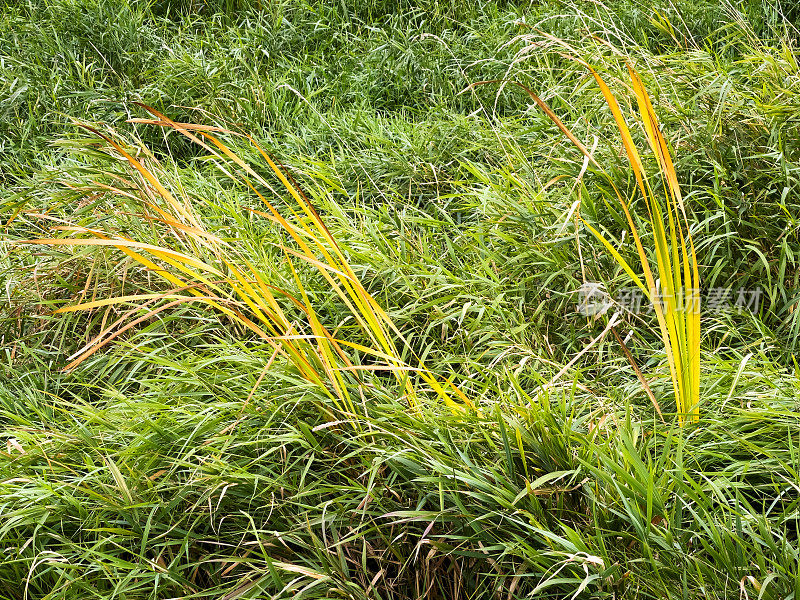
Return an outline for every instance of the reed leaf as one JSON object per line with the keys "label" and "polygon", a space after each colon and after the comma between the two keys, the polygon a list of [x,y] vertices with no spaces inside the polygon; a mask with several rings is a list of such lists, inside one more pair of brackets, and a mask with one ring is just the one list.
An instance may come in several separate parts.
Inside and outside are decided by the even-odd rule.
{"label": "reed leaf", "polygon": [[642,279],[614,245],[597,229],[584,221],[586,226],[654,306],[660,334],[666,352],[679,422],[699,420],[700,361],[700,279],[695,247],[675,168],[653,107],[641,78],[632,66],[627,66],[639,111],[639,122],[645,131],[650,149],[656,158],[664,189],[663,200],[653,191],[644,164],[616,97],[596,70],[583,60],[572,58],[589,70],[613,116],[640,193],[644,199],[648,210],[647,222],[652,230],[653,245],[649,252],[644,245],[640,231],[630,210],[630,203],[590,152],[555,114],[549,106],[531,90],[519,84],[534,100],[557,126],[608,180],[624,213],[636,250]]}
{"label": "reed leaf", "polygon": [[[276,353],[290,362],[304,379],[320,387],[342,413],[353,415],[359,413],[353,394],[356,389],[365,385],[362,375],[368,371],[388,371],[395,379],[401,394],[412,408],[418,405],[420,391],[427,390],[457,412],[473,405],[451,380],[443,380],[429,371],[420,359],[410,366],[401,357],[395,339],[408,346],[396,325],[359,280],[338,243],[309,199],[288,173],[276,163],[252,137],[204,125],[175,122],[154,109],[141,104],[154,118],[130,120],[175,131],[207,150],[227,177],[245,184],[266,207],[266,211],[250,210],[278,225],[291,239],[292,245],[278,244],[298,294],[270,282],[273,278],[250,263],[232,245],[206,229],[188,197],[180,197],[160,181],[158,169],[149,166],[112,137],[90,126],[82,126],[104,140],[139,176],[137,194],[104,185],[105,190],[136,200],[141,208],[156,214],[144,217],[165,227],[182,243],[183,251],[161,245],[142,242],[114,233],[73,225],[59,225],[53,228],[73,236],[30,239],[26,243],[56,246],[110,246],[118,249],[141,266],[163,279],[172,288],[159,292],[113,297],[61,308],[58,312],[70,312],[114,305],[134,305],[128,319],[119,319],[104,329],[74,356],[65,369],[71,370],[133,326],[169,308],[196,302],[212,307],[271,345]],[[324,323],[311,298],[295,260],[316,269],[350,313],[369,343],[365,344],[337,339]],[[282,185],[278,189],[221,139],[221,135],[245,137]],[[295,203],[279,210],[259,189],[269,189],[279,197],[282,188]],[[371,365],[357,364],[350,356],[352,350],[371,360]]]}

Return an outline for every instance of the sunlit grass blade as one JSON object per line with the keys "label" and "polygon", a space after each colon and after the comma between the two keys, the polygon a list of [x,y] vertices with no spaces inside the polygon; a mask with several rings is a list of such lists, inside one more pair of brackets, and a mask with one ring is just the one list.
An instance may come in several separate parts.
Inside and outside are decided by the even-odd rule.
{"label": "sunlit grass blade", "polygon": [[584,223],[630,278],[646,295],[653,305],[668,361],[679,421],[696,421],[699,416],[700,340],[699,271],[696,254],[678,180],[670,154],[648,95],[640,77],[632,67],[628,67],[639,110],[639,117],[650,147],[657,160],[664,187],[665,204],[653,193],[643,162],[616,97],[598,72],[582,59],[573,58],[589,70],[613,116],[640,193],[646,202],[653,243],[651,254],[645,249],[639,229],[629,207],[629,203],[594,157],[541,98],[525,86],[521,86],[587,158],[608,180],[624,213],[637,253],[644,281],[634,272],[630,264],[602,233],[588,223]]}
{"label": "sunlit grass blade", "polygon": [[[441,381],[420,362],[409,366],[401,357],[393,338],[406,342],[390,318],[361,283],[325,222],[297,184],[251,137],[212,127],[175,122],[149,107],[141,105],[158,119],[134,119],[139,123],[174,129],[211,153],[224,176],[243,183],[267,206],[267,211],[249,210],[277,224],[295,244],[273,244],[282,252],[296,293],[290,293],[284,284],[272,285],[270,273],[261,272],[239,254],[234,246],[207,230],[187,197],[171,192],[154,169],[137,158],[142,152],[127,151],[120,142],[94,128],[87,127],[124,158],[141,181],[127,183],[134,191],[101,184],[105,191],[122,195],[155,215],[141,215],[148,221],[159,224],[181,244],[182,251],[80,226],[60,225],[55,230],[92,237],[61,237],[32,239],[27,242],[55,246],[107,246],[119,249],[146,270],[161,277],[174,289],[170,292],[118,296],[61,308],[62,313],[139,302],[138,308],[129,313],[131,320],[118,320],[75,355],[67,368],[72,369],[130,328],[166,310],[188,302],[202,302],[216,309],[274,347],[277,353],[286,358],[303,378],[320,387],[345,414],[357,413],[351,392],[362,384],[358,372],[388,370],[402,389],[401,395],[414,407],[419,400],[414,378],[426,384],[426,389],[456,411],[472,404],[451,380]],[[337,339],[322,322],[293,258],[314,269],[324,278],[333,294],[340,299],[370,343],[366,346]],[[237,136],[248,140],[296,204],[279,210],[255,185],[281,196],[276,188],[215,134]],[[346,348],[358,351],[360,355],[380,362],[365,368],[352,361]],[[175,295],[178,288],[191,295]],[[166,303],[150,306],[154,301]]]}

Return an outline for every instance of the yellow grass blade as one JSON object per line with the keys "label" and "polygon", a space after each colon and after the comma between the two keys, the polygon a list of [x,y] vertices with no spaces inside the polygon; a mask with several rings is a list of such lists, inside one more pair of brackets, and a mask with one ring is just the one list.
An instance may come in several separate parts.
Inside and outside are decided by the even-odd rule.
{"label": "yellow grass blade", "polygon": [[[290,174],[275,161],[250,137],[213,127],[175,122],[150,107],[141,105],[156,118],[133,120],[173,129],[211,153],[226,176],[246,184],[266,206],[266,212],[251,210],[279,225],[291,237],[292,245],[276,245],[283,251],[298,293],[294,295],[270,282],[268,276],[237,255],[235,247],[204,228],[186,193],[176,194],[161,183],[158,176],[122,144],[88,126],[123,158],[142,182],[136,184],[118,175],[108,174],[121,188],[97,182],[97,188],[139,202],[147,212],[142,218],[161,225],[180,245],[180,250],[77,227],[60,228],[78,234],[91,234],[93,238],[54,238],[28,241],[58,246],[113,246],[171,284],[173,289],[159,293],[130,295],[87,302],[63,308],[60,313],[134,302],[141,303],[111,325],[78,352],[67,368],[72,369],[135,325],[181,303],[200,302],[219,310],[272,346],[275,353],[290,362],[301,376],[321,389],[343,413],[356,414],[356,406],[351,397],[354,386],[364,385],[358,373],[381,370],[390,370],[412,407],[418,396],[410,375],[414,375],[453,410],[462,410],[473,405],[451,380],[443,381],[426,369],[423,363],[408,365],[401,358],[393,339],[404,339],[385,311],[360,282],[330,230]],[[369,342],[361,344],[336,339],[323,324],[322,316],[318,314],[291,259],[299,259],[322,275],[331,290],[345,305]],[[251,143],[297,206],[278,210],[255,186],[278,193],[267,180],[216,135],[239,135]],[[386,363],[366,366],[352,363],[350,352]]]}
{"label": "yellow grass blade", "polygon": [[[625,199],[607,175],[626,217],[639,259],[639,264],[644,276],[644,282],[618,251],[598,230],[586,223],[587,227],[634,282],[652,300],[668,361],[679,420],[697,420],[699,416],[700,350],[699,267],[676,171],[648,94],[638,73],[628,64],[628,70],[639,110],[639,117],[650,147],[656,158],[664,185],[666,204],[664,208],[650,187],[643,163],[616,97],[596,70],[583,60],[573,58],[588,69],[595,80],[613,116],[640,192],[645,200],[653,236],[653,256],[656,264],[653,268]],[[593,157],[544,102],[528,89],[521,86],[587,158],[605,174]],[[654,272],[659,275],[660,289],[656,284]]]}

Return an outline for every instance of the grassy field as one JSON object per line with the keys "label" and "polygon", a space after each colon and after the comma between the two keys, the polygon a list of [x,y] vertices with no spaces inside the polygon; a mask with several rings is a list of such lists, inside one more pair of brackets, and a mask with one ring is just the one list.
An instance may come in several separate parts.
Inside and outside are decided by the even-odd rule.
{"label": "grassy field", "polygon": [[[796,599],[800,596],[800,370],[796,358],[800,327],[800,12],[790,0],[439,1],[191,0],[0,0],[0,599],[323,598],[379,599],[666,598]],[[691,328],[665,335],[654,312],[625,311],[621,299],[648,261],[660,262],[658,224],[677,218],[665,245],[680,281],[690,269],[678,249],[694,247],[703,299],[698,378],[681,393],[670,366],[692,354]],[[668,163],[646,149],[653,139],[628,64],[641,76],[674,166],[676,198]],[[600,282],[611,300],[605,313],[586,316],[577,311],[582,285]],[[615,117],[624,118],[652,190],[641,182]],[[758,307],[736,307],[740,290],[759,300]],[[643,256],[637,249],[625,209],[641,238]],[[616,108],[587,67],[608,84]]]}

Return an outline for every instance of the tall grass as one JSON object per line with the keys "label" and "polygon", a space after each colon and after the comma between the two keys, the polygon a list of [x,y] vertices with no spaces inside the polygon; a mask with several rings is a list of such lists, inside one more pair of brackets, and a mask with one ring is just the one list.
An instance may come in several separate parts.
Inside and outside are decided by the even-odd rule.
{"label": "tall grass", "polygon": [[[208,151],[226,177],[243,183],[259,199],[266,210],[241,208],[276,223],[296,246],[276,245],[298,291],[292,292],[276,282],[279,266],[271,273],[260,273],[234,245],[206,229],[190,195],[180,188],[178,197],[161,182],[157,163],[145,148],[125,149],[121,143],[85,124],[131,167],[131,179],[116,178],[114,184],[97,183],[97,193],[107,193],[138,203],[144,219],[158,224],[180,244],[178,250],[132,239],[115,231],[104,232],[69,223],[56,225],[55,229],[70,233],[70,237],[31,239],[24,243],[57,246],[114,246],[147,271],[160,277],[171,288],[142,294],[111,297],[57,309],[56,313],[89,311],[108,306],[123,305],[132,306],[73,355],[73,360],[64,367],[68,372],[130,328],[185,303],[200,303],[211,307],[270,345],[275,350],[266,367],[278,356],[289,361],[304,379],[314,384],[332,398],[341,413],[354,416],[359,412],[353,394],[365,383],[359,379],[366,370],[392,373],[409,406],[415,409],[419,401],[413,379],[423,380],[427,389],[454,410],[463,410],[472,403],[450,380],[440,380],[419,361],[411,367],[403,360],[392,338],[403,336],[383,309],[361,283],[322,218],[294,180],[249,136],[244,135],[296,205],[286,207],[286,218],[258,188],[281,198],[274,186],[214,134],[229,133],[216,127],[175,122],[150,107],[141,105],[157,119],[133,119],[136,123],[173,129]],[[324,324],[305,287],[295,259],[312,267],[322,276],[366,338],[367,343],[338,339]],[[149,167],[134,154],[149,156]],[[352,351],[365,363],[351,360]]]}
{"label": "tall grass", "polygon": [[[622,255],[620,247],[611,241],[589,222],[582,221],[654,307],[660,333],[668,361],[679,421],[698,421],[700,405],[700,282],[697,255],[677,174],[653,106],[641,78],[631,65],[626,66],[639,110],[639,123],[644,130],[648,144],[657,161],[665,201],[661,201],[654,192],[641,157],[617,99],[605,81],[591,65],[576,57],[576,51],[562,40],[552,39],[572,53],[568,56],[589,70],[612,114],[637,185],[647,208],[647,222],[651,228],[652,248],[647,252],[640,229],[630,209],[633,198],[626,198],[607,171],[600,165],[595,156],[558,117],[551,107],[529,88],[516,82],[535,102],[608,182],[622,210],[637,253],[639,270],[643,275],[644,280]],[[480,82],[474,86],[491,82]]]}
{"label": "tall grass", "polygon": [[[301,2],[169,2],[0,0],[0,316],[0,595],[4,598],[313,598],[491,600],[532,598],[789,599],[798,597],[799,373],[791,355],[798,323],[798,83],[794,33],[776,24],[773,5],[674,0],[656,14],[650,3],[627,0],[585,3]],[[663,330],[626,317],[616,327],[625,349],[575,313],[572,291],[591,278],[613,289],[635,278],[652,294],[646,272],[679,288],[696,284],[693,251],[707,287],[763,287],[769,300],[756,314],[704,313],[702,428],[655,420],[639,381],[646,378],[657,400],[669,396],[677,378],[668,377]],[[538,93],[576,140],[619,140],[622,114],[636,153],[612,143],[586,144],[597,164],[575,150],[549,115],[525,104],[525,96],[483,86],[458,93],[475,80],[515,80]],[[583,64],[563,57],[566,38],[615,94],[615,106]],[[143,99],[157,110],[130,124],[131,100]],[[681,190],[671,192],[668,152],[657,153],[667,138]],[[64,128],[69,113],[102,135]],[[645,193],[661,212],[662,235]],[[625,66],[635,63],[649,91]],[[698,414],[677,408],[685,423]]]}
{"label": "tall grass", "polygon": [[[612,113],[639,190],[646,204],[653,243],[650,253],[645,249],[637,223],[630,211],[631,200],[627,199],[610,178],[606,175],[624,213],[635,247],[644,281],[623,256],[619,248],[588,222],[583,222],[645,295],[654,307],[669,366],[679,420],[698,421],[700,405],[700,281],[697,257],[683,198],[674,165],[652,104],[640,77],[629,64],[628,71],[639,110],[639,122],[644,130],[650,148],[657,161],[665,202],[654,193],[643,162],[617,100],[602,77],[587,63],[580,61],[591,73]],[[563,124],[539,98],[531,93],[557,125],[593,164],[602,170],[594,156]]]}

